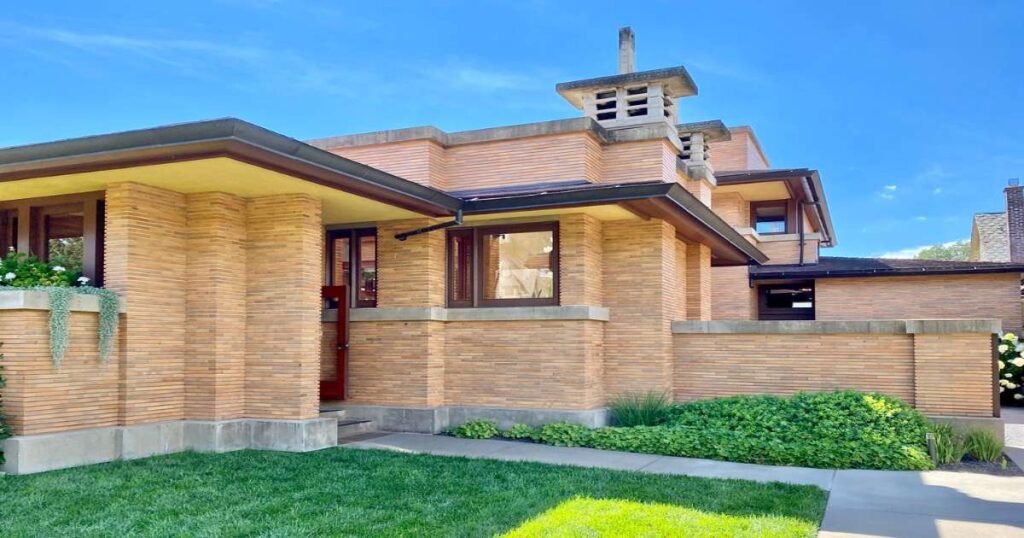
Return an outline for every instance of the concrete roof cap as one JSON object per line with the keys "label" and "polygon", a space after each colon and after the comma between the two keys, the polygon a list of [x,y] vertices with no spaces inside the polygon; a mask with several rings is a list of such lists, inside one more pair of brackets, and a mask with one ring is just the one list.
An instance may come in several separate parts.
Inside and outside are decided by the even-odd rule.
{"label": "concrete roof cap", "polygon": [[631,86],[641,84],[661,83],[672,97],[685,97],[697,95],[698,89],[692,78],[683,66],[629,73],[558,83],[556,87],[556,91],[578,109],[583,109],[582,98],[584,94],[605,88]]}

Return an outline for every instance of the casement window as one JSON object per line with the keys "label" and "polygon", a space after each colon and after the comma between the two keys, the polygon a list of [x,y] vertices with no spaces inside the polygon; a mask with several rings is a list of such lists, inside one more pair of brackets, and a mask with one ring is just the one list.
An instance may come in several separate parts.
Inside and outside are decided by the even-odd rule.
{"label": "casement window", "polygon": [[792,283],[760,285],[758,289],[758,320],[815,320],[814,296],[814,281],[801,281]]}
{"label": "casement window", "polygon": [[558,304],[558,223],[513,224],[449,230],[448,235],[447,291],[449,307],[537,306]]}
{"label": "casement window", "polygon": [[327,268],[326,283],[331,286],[348,286],[350,306],[360,308],[377,306],[377,248],[376,228],[361,228],[363,229],[333,230],[327,233]]}
{"label": "casement window", "polygon": [[6,202],[0,203],[0,256],[14,250],[32,255],[52,265],[60,265],[70,272],[79,273],[88,278],[90,285],[102,286],[104,204],[101,193],[90,193]]}
{"label": "casement window", "polygon": [[787,200],[780,200],[779,201],[753,202],[750,204],[751,222],[751,226],[758,234],[765,235],[791,233],[792,227],[789,221],[789,205]]}

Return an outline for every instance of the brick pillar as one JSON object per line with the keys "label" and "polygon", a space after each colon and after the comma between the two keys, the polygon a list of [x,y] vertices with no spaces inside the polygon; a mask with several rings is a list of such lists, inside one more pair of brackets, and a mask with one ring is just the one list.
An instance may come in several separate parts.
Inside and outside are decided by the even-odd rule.
{"label": "brick pillar", "polygon": [[710,320],[712,311],[711,270],[711,252],[708,246],[701,244],[694,243],[687,245],[686,255],[687,307],[687,320]]}
{"label": "brick pillar", "polygon": [[914,373],[914,406],[923,413],[930,415],[942,415],[992,417],[995,409],[993,379],[992,335],[985,333],[913,333]]}
{"label": "brick pillar", "polygon": [[[351,326],[349,357],[349,402],[387,405],[435,406],[444,404],[444,321],[375,321],[353,322]],[[395,239],[395,234],[436,223],[435,219],[419,219],[385,223],[378,227],[378,308],[402,308],[443,307],[445,303],[445,231],[436,231],[409,237],[405,242]]]}
{"label": "brick pillar", "polygon": [[610,321],[605,325],[604,372],[606,395],[611,397],[628,392],[669,391],[672,383],[672,357],[671,322],[677,311],[675,230],[662,220],[611,222],[604,227],[604,302],[610,312]]}
{"label": "brick pillar", "polygon": [[1010,261],[1017,263],[1024,262],[1024,186],[1013,185],[1004,189],[1006,201],[1007,228],[1009,241]]}
{"label": "brick pillar", "polygon": [[559,220],[559,279],[560,305],[603,305],[602,260],[603,251],[602,244],[602,222],[593,217],[583,214],[562,215]]}
{"label": "brick pillar", "polygon": [[106,288],[117,292],[127,313],[123,327],[124,354],[121,377],[120,422],[126,425],[182,419],[184,415],[184,392],[186,311],[186,215],[185,198],[182,194],[134,183],[120,183],[109,186],[106,191],[104,272]]}
{"label": "brick pillar", "polygon": [[293,419],[315,418],[318,414],[323,265],[323,236],[320,201],[306,195],[275,195],[247,200],[246,274],[247,278],[246,307],[245,415],[250,418]]}
{"label": "brick pillar", "polygon": [[243,417],[245,408],[246,304],[246,201],[236,196],[222,193],[203,193],[186,195],[188,224],[186,253],[188,285],[186,292],[187,315],[185,401],[185,415],[187,419],[222,420]]}

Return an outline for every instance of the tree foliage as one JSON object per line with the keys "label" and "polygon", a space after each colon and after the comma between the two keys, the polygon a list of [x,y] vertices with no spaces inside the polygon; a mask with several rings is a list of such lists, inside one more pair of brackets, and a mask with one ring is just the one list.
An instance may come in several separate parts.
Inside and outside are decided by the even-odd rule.
{"label": "tree foliage", "polygon": [[937,244],[926,248],[922,250],[916,255],[916,259],[927,260],[962,261],[968,261],[970,252],[970,243],[966,240]]}

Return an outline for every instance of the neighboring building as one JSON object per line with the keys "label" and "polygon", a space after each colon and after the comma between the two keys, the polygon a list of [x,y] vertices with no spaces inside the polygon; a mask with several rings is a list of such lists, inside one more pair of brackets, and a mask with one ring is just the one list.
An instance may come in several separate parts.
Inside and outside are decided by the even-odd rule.
{"label": "neighboring building", "polygon": [[[853,388],[888,392],[931,414],[988,419],[998,412],[993,394],[991,332],[1021,323],[1015,296],[1020,264],[960,266],[819,257],[819,250],[837,243],[819,173],[807,168],[773,169],[750,127],[727,128],[721,121],[682,122],[677,101],[698,93],[684,67],[635,72],[630,31],[620,35],[620,74],[559,84],[555,89],[584,116],[572,119],[452,133],[425,127],[335,137],[303,143],[238,120],[199,122],[0,150],[0,246],[47,256],[54,239],[80,238],[86,275],[123,297],[122,344],[111,364],[99,364],[90,331],[96,325],[94,303],[74,304],[72,346],[61,369],[49,362],[46,302],[30,292],[6,292],[0,304],[0,334],[9,382],[3,398],[16,437],[8,442],[9,471],[23,472],[187,449],[222,451],[247,447],[298,450],[321,448],[336,442],[337,415],[321,415],[321,400],[387,430],[436,431],[474,417],[493,417],[505,423],[571,420],[593,425],[605,423],[608,399],[633,391],[666,392],[681,400],[721,395]],[[763,323],[755,320],[795,320],[805,323]]]}
{"label": "neighboring building", "polygon": [[1024,262],[1024,189],[1017,180],[1011,180],[1010,185],[1004,190],[1006,207],[1005,212],[975,213],[973,220],[970,247],[970,260],[986,262],[1010,262],[1019,263]]}

